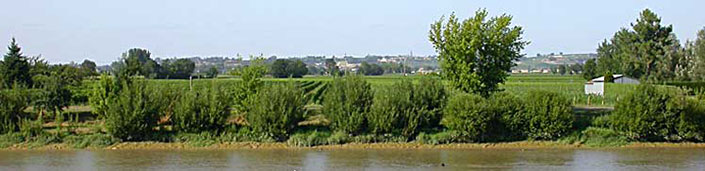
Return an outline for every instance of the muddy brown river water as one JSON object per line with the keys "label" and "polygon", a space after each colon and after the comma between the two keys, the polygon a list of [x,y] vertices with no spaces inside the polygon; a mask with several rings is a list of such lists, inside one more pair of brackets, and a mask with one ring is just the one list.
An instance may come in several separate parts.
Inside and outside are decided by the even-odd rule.
{"label": "muddy brown river water", "polygon": [[619,148],[617,149],[533,149],[529,150],[513,149],[463,149],[459,150],[439,149],[348,149],[327,150],[307,149],[264,149],[230,150],[81,150],[59,151],[0,151],[0,170],[705,170],[705,149],[701,148]]}

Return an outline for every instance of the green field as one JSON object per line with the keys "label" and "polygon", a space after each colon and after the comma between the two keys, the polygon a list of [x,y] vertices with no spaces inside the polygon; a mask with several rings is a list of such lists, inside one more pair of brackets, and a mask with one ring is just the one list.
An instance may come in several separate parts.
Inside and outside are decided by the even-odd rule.
{"label": "green field", "polygon": [[[588,106],[609,107],[614,105],[621,96],[635,88],[635,85],[619,84],[607,84],[605,90],[605,96],[589,96],[584,94],[584,84],[585,80],[579,76],[573,75],[528,74],[517,74],[509,77],[506,83],[499,86],[506,91],[518,94],[523,94],[533,90],[542,90],[546,91],[557,92],[567,97],[576,106]],[[305,91],[308,98],[312,100],[311,103],[319,103],[323,92],[325,92],[327,83],[333,79],[332,77],[319,76],[321,77],[310,77],[285,79],[277,78],[262,78],[265,84],[293,81],[297,82]],[[386,76],[365,76],[366,80],[372,85],[373,89],[378,89],[382,87],[392,85],[402,80],[407,79],[413,81],[422,77],[418,76],[384,75]],[[191,82],[194,89],[199,89],[207,87],[214,83],[216,83],[227,89],[231,88],[242,79],[236,78],[223,78],[219,79],[196,79]],[[156,89],[188,89],[190,82],[189,80],[148,80]],[[96,81],[86,81],[82,89],[87,89],[95,85]]]}

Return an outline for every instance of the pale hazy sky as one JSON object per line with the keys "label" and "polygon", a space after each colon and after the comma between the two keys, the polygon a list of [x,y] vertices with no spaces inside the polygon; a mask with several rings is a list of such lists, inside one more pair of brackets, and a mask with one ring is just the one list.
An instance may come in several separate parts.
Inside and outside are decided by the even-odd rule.
{"label": "pale hazy sky", "polygon": [[155,57],[214,56],[227,56],[257,54],[284,56],[323,55],[362,55],[372,54],[389,55],[408,54],[411,50],[416,55],[429,55],[436,54],[427,38],[430,24],[442,16],[454,12],[461,17],[468,17],[480,8],[486,8],[492,16],[506,13],[514,16],[514,24],[523,26],[525,30],[524,38],[532,43],[523,51],[530,56],[540,53],[560,52],[571,53],[594,52],[599,42],[610,37],[621,27],[626,27],[638,17],[639,12],[645,8],[650,8],[660,16],[665,24],[673,24],[675,33],[681,41],[694,38],[697,30],[705,27],[705,0],[661,1],[633,0],[584,0],[580,1],[550,0],[358,0],[351,1],[319,0],[274,1],[270,0],[198,0],[123,0],[117,1],[89,0],[13,0],[0,3],[0,44],[6,45],[14,35],[27,55],[41,55],[52,63],[75,61],[90,59],[100,64],[106,64],[118,58],[122,52],[134,47],[148,48]]}

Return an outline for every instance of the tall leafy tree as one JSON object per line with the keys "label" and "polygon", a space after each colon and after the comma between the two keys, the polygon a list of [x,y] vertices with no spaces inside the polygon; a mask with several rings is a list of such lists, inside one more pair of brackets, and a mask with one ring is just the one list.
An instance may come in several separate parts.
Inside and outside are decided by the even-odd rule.
{"label": "tall leafy tree", "polygon": [[558,71],[561,75],[565,75],[566,74],[568,69],[565,64],[560,65],[558,67]]}
{"label": "tall leafy tree", "polygon": [[270,73],[271,73],[273,77],[282,78],[292,77],[295,78],[300,78],[304,76],[304,75],[308,73],[308,69],[304,63],[300,60],[278,59],[271,64],[270,69]]}
{"label": "tall leafy tree", "polygon": [[195,69],[195,63],[192,61],[188,59],[177,59],[175,60],[171,59],[167,59],[162,62],[160,72],[160,77],[166,77],[172,79],[187,79],[191,76]]}
{"label": "tall leafy tree", "polygon": [[96,68],[97,67],[96,63],[87,59],[86,59],[81,63],[80,68],[84,76],[97,76],[98,74]]}
{"label": "tall leafy tree", "polygon": [[598,76],[597,71],[597,67],[596,60],[594,59],[590,59],[586,61],[583,67],[583,71],[582,75],[584,79],[589,80],[590,80]]}
{"label": "tall leafy tree", "polygon": [[362,62],[359,68],[359,73],[361,73],[365,75],[382,75],[384,72],[384,70],[380,65],[376,64],[370,64],[366,62]]}
{"label": "tall leafy tree", "polygon": [[694,64],[692,74],[693,79],[698,80],[705,80],[705,28],[702,29],[698,31],[696,40],[689,45],[688,50],[692,60]]}
{"label": "tall leafy tree", "polygon": [[661,19],[655,13],[647,8],[640,13],[640,17],[635,22],[631,24],[631,29],[623,28],[619,31],[608,41],[603,42],[598,48],[598,67],[601,72],[622,73],[628,76],[654,81],[661,81],[671,79],[675,76],[676,69],[682,58],[682,50],[676,37],[672,32],[672,25],[665,26],[661,24]]}
{"label": "tall leafy tree", "polygon": [[327,73],[332,76],[339,76],[343,74],[341,72],[335,61],[335,58],[331,58],[333,59],[326,59],[325,62],[325,66],[327,70]]}
{"label": "tall leafy tree", "polygon": [[522,57],[521,51],[529,42],[522,40],[523,29],[519,26],[511,26],[512,17],[508,15],[504,14],[500,16],[488,18],[488,12],[483,9],[476,11],[475,16],[461,21],[453,13],[446,22],[443,18],[431,25],[430,35],[429,38],[434,47],[439,54],[440,63],[442,71],[442,76],[450,81],[452,86],[466,92],[477,93],[487,98],[493,92],[501,90],[498,85],[504,82],[509,75],[508,73],[512,67],[517,65],[513,62]]}
{"label": "tall leafy tree", "polygon": [[211,66],[207,72],[206,71],[206,76],[209,78],[216,78],[219,72],[217,67],[213,66],[212,67]]}
{"label": "tall leafy tree", "polygon": [[10,44],[8,47],[8,52],[4,56],[3,60],[0,66],[0,70],[2,78],[3,83],[2,84],[6,87],[12,87],[16,83],[23,86],[32,87],[32,79],[30,73],[30,64],[27,57],[23,56],[21,49],[13,37]]}
{"label": "tall leafy tree", "polygon": [[122,54],[121,61],[117,64],[113,64],[117,71],[120,72],[119,75],[127,75],[129,76],[140,75],[144,76],[148,78],[155,78],[159,76],[160,66],[151,58],[151,54],[148,50],[144,49],[137,48],[133,48]]}

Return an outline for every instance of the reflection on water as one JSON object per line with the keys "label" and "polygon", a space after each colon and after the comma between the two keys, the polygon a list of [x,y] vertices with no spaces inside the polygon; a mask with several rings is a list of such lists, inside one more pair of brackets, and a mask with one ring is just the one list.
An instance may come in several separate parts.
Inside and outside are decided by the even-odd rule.
{"label": "reflection on water", "polygon": [[405,169],[428,170],[465,170],[469,169],[544,170],[660,170],[702,170],[705,166],[705,149],[691,148],[644,148],[640,149],[542,149],[534,150],[500,149],[446,150],[422,149],[415,150],[405,149],[369,150],[291,150],[277,149],[265,150],[261,149],[243,150],[181,150],[177,151],[159,150],[104,150],[90,151],[86,150],[66,151],[0,151],[0,170],[197,170],[359,170],[394,170]]}

